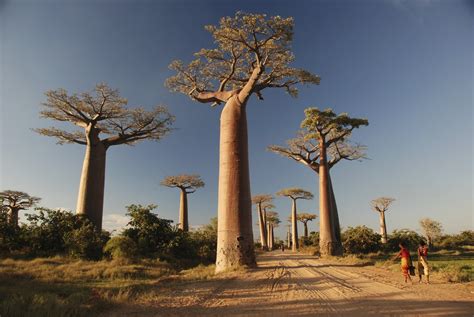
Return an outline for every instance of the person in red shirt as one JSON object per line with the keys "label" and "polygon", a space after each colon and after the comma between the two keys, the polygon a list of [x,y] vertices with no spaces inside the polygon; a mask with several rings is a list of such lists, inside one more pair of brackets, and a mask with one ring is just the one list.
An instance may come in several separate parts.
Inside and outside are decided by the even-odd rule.
{"label": "person in red shirt", "polygon": [[422,275],[424,274],[426,277],[426,283],[429,284],[429,268],[427,259],[428,249],[427,245],[426,244],[422,239],[419,244],[418,251],[418,265],[419,283],[423,282],[422,281]]}
{"label": "person in red shirt", "polygon": [[411,257],[409,251],[406,246],[407,245],[403,242],[399,242],[400,252],[392,259],[394,260],[398,258],[402,259],[401,260],[401,270],[405,280],[405,284],[409,279],[411,283],[412,281],[409,270],[412,265]]}

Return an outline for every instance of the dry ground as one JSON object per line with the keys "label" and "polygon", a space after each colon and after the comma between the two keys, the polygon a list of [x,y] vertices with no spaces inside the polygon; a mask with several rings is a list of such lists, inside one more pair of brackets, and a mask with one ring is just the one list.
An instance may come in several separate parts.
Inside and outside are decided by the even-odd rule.
{"label": "dry ground", "polygon": [[371,266],[365,267],[322,260],[315,257],[287,252],[276,251],[258,256],[258,268],[216,276],[210,280],[175,283],[172,279],[168,282],[162,281],[157,283],[161,296],[151,305],[126,305],[109,312],[103,316],[312,316],[316,315],[347,316],[468,316],[474,316],[474,283],[454,284],[433,280],[431,285],[419,284],[404,284],[401,275]]}

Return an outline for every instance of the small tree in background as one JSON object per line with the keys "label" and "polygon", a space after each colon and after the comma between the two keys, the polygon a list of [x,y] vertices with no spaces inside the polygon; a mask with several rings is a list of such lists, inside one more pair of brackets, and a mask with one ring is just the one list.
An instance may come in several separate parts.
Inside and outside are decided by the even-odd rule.
{"label": "small tree in background", "polygon": [[313,199],[314,195],[310,192],[299,188],[287,188],[280,191],[275,195],[282,196],[290,198],[292,202],[291,220],[292,230],[292,251],[296,251],[299,247],[298,239],[297,222],[297,208],[296,201],[300,199],[308,200]]}
{"label": "small tree in background", "polygon": [[372,203],[372,209],[377,212],[379,213],[380,221],[380,228],[381,242],[385,244],[386,242],[387,244],[387,231],[386,224],[385,213],[389,208],[391,204],[395,201],[395,199],[390,197],[379,197],[379,198],[372,200],[371,205]]}
{"label": "small tree in background", "polygon": [[9,190],[4,191],[0,192],[0,205],[3,210],[7,210],[9,214],[8,218],[10,222],[13,226],[18,226],[19,210],[26,210],[36,205],[41,199],[37,197],[31,196],[25,192]]}
{"label": "small tree in background", "polygon": [[195,192],[197,188],[204,187],[205,183],[201,179],[200,175],[191,175],[184,174],[180,175],[174,176],[169,176],[164,179],[161,183],[161,185],[173,188],[180,188],[180,198],[179,221],[178,227],[184,231],[189,231],[188,214],[188,206],[187,195]]}
{"label": "small tree in background", "polygon": [[[39,134],[57,138],[58,144],[71,143],[84,145],[86,149],[80,181],[76,210],[77,214],[84,214],[96,227],[100,231],[102,227],[106,156],[107,150],[112,146],[124,144],[132,145],[144,140],[160,140],[171,131],[170,127],[174,120],[165,106],[158,106],[149,112],[142,108],[126,109],[127,100],[119,95],[118,90],[111,89],[105,84],[98,84],[93,93],[86,92],[79,95],[75,94],[69,95],[65,89],[51,90],[46,92],[47,100],[43,105],[44,109],[40,113],[42,117],[62,122],[68,122],[80,129],[64,130],[55,127],[35,129]],[[108,137],[101,138],[102,134]]]}
{"label": "small tree in background", "polygon": [[297,218],[297,220],[303,223],[304,227],[304,237],[307,238],[308,238],[308,222],[313,220],[317,218],[317,216],[316,214],[304,213],[298,213]]}
{"label": "small tree in background", "polygon": [[431,247],[434,241],[440,237],[441,237],[442,231],[442,225],[440,222],[433,220],[429,218],[424,218],[419,221],[421,227],[424,234],[427,239],[428,245],[429,246]]}

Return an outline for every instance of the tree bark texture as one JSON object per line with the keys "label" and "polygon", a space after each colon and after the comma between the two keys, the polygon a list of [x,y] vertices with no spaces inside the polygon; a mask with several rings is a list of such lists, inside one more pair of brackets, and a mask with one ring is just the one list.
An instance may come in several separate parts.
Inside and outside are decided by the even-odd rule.
{"label": "tree bark texture", "polygon": [[267,250],[268,248],[268,246],[266,236],[267,236],[266,231],[266,227],[263,212],[260,202],[257,205],[258,210],[257,211],[259,218],[259,219],[260,238],[262,250]]}
{"label": "tree bark texture", "polygon": [[77,214],[85,215],[93,224],[98,230],[102,229],[103,204],[104,198],[105,175],[106,159],[106,154],[107,148],[98,138],[98,131],[92,128],[91,131],[87,131],[87,142],[86,149],[80,181],[77,204],[76,210]]}
{"label": "tree bark texture", "polygon": [[250,189],[248,154],[248,146],[247,125],[245,103],[239,102],[238,95],[234,95],[227,102],[221,114],[220,131],[220,149],[218,203],[218,233],[216,267],[216,273],[243,265],[248,266],[255,266],[256,262],[253,242],[251,196]]}
{"label": "tree bark texture", "polygon": [[289,249],[291,246],[291,235],[290,228],[288,228],[287,237],[287,248]]}
{"label": "tree bark texture", "polygon": [[335,197],[330,174],[330,169],[328,172],[328,180],[330,199],[331,216],[333,222],[336,241],[341,244],[341,249],[342,247],[341,232],[339,219],[337,205]]}
{"label": "tree bark texture", "polygon": [[180,199],[179,220],[179,228],[184,231],[189,231],[188,215],[188,211],[187,194],[186,189],[182,188],[180,188]]}
{"label": "tree bark texture", "polygon": [[383,243],[387,243],[387,234],[385,218],[385,213],[386,212],[383,211],[379,212],[380,227],[381,241]]}
{"label": "tree bark texture", "polygon": [[320,252],[322,256],[342,255],[342,249],[336,239],[335,231],[331,207],[331,195],[329,189],[329,170],[327,162],[327,156],[326,147],[324,141],[320,141],[320,156],[319,179],[320,209]]}
{"label": "tree bark texture", "polygon": [[8,215],[9,220],[10,224],[11,224],[16,227],[18,226],[19,210],[21,209],[13,207],[9,207],[10,211]]}
{"label": "tree bark texture", "polygon": [[292,245],[292,251],[297,251],[297,250],[299,247],[298,237],[297,224],[297,216],[296,203],[296,199],[292,199],[292,240],[293,244]]}
{"label": "tree bark texture", "polygon": [[304,237],[307,238],[308,236],[308,226],[307,222],[303,222],[304,228]]}

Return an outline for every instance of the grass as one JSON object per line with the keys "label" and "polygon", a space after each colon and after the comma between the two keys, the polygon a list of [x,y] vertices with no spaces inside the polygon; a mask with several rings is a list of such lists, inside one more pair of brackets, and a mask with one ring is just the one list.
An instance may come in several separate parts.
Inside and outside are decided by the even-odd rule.
{"label": "grass", "polygon": [[156,283],[161,282],[166,283],[166,278],[174,275],[174,281],[184,281],[206,279],[212,278],[214,270],[213,266],[200,266],[179,273],[168,264],[155,260],[142,260],[135,263],[122,263],[111,261],[90,261],[76,260],[63,257],[53,257],[51,258],[39,258],[32,260],[18,260],[8,259],[0,260],[0,316],[89,316],[94,315],[122,303],[142,303],[159,297],[158,290]]}

